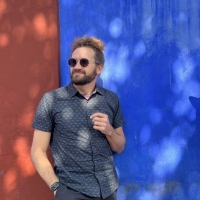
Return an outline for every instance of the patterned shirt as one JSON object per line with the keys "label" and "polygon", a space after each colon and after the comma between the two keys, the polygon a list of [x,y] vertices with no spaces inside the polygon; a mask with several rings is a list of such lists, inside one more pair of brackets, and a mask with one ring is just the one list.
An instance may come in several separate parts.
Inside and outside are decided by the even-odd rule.
{"label": "patterned shirt", "polygon": [[114,165],[112,152],[105,135],[99,131],[94,129],[92,121],[90,118],[91,115],[98,112],[108,115],[109,120],[114,129],[123,125],[124,123],[119,103],[119,99],[116,94],[99,86],[96,86],[95,90],[88,100],[83,97],[75,88],[71,82],[68,86],[62,87],[50,92],[46,93],[41,100],[37,109],[32,127],[43,131],[51,133],[50,147],[54,160],[54,170],[61,183],[75,190],[92,197],[101,197],[106,198],[112,194],[118,187],[118,179]]}

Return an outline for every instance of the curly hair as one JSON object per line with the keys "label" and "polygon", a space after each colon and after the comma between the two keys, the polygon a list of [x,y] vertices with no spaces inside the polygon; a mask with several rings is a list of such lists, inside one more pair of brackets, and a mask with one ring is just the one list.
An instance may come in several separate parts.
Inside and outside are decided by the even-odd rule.
{"label": "curly hair", "polygon": [[104,55],[102,51],[105,50],[105,47],[103,42],[99,39],[95,37],[90,37],[82,36],[84,37],[76,38],[75,37],[75,41],[71,46],[72,53],[75,49],[76,49],[80,47],[87,47],[92,48],[95,52],[95,60],[97,64],[101,64],[104,65],[105,60]]}

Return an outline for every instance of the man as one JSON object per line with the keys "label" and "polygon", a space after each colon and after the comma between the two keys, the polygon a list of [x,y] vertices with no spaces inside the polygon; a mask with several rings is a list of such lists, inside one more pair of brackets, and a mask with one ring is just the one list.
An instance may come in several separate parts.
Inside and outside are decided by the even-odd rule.
{"label": "man", "polygon": [[[124,149],[125,142],[125,138],[122,127],[124,123],[117,95],[110,91],[96,85],[97,76],[101,74],[104,64],[104,54],[103,56],[104,45],[101,40],[94,37],[83,37],[75,40],[75,42],[72,46],[72,51],[71,58],[67,61],[70,67],[71,83],[68,85],[47,93],[43,97],[36,112],[34,122],[32,126],[35,129],[31,151],[31,157],[35,168],[54,194],[57,200],[73,200],[77,199],[81,200],[88,199],[98,200],[102,199],[111,200],[116,200],[116,190],[118,186],[118,180],[113,161],[112,151],[119,153]],[[54,170],[47,157],[46,153],[49,143],[54,160]]]}

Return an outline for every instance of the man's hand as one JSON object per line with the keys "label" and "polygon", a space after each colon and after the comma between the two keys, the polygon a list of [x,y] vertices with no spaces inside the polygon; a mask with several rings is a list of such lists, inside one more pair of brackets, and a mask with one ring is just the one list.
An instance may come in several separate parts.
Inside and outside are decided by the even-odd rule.
{"label": "man's hand", "polygon": [[100,131],[104,134],[108,136],[111,136],[113,134],[114,130],[112,126],[110,124],[109,119],[107,115],[102,113],[96,113],[90,116],[90,118],[91,118],[94,125],[93,127],[95,130],[99,130]]}
{"label": "man's hand", "polygon": [[101,133],[105,134],[105,135],[110,146],[112,150],[113,151],[119,153],[124,150],[125,142],[126,142],[122,127],[119,127],[115,129],[112,127],[109,121],[109,119],[107,115],[102,113],[96,113],[90,116],[94,125],[93,127],[95,130],[99,130]]}

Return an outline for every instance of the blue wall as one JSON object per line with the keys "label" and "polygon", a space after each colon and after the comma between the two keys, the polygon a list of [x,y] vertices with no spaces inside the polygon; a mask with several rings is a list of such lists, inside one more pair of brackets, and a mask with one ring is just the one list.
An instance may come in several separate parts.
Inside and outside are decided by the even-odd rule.
{"label": "blue wall", "polygon": [[99,84],[116,92],[120,98],[123,112],[126,122],[124,129],[127,140],[126,148],[123,153],[114,157],[120,181],[120,186],[118,192],[118,200],[165,200],[169,199],[192,200],[200,200],[200,115],[199,110],[200,100],[192,97],[200,97],[200,0],[171,0],[167,1],[149,0],[115,0],[110,1],[104,0],[99,1],[85,0],[59,0],[60,14],[61,56],[61,84],[64,85],[70,82],[69,71],[67,61],[70,56],[70,45],[75,37],[86,35],[91,35],[101,38],[107,47],[105,51],[106,62],[104,70],[99,80]]}

